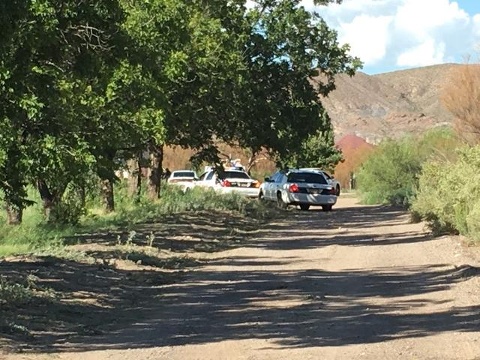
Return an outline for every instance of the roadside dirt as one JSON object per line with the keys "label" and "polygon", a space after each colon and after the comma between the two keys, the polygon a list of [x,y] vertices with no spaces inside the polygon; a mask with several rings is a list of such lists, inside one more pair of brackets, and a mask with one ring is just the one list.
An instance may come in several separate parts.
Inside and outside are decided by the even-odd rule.
{"label": "roadside dirt", "polygon": [[[136,262],[107,264],[102,283],[97,279],[98,291],[82,295],[89,300],[77,303],[83,292],[69,293],[71,298],[60,301],[71,314],[68,328],[53,324],[42,333],[39,322],[31,339],[4,338],[4,352],[0,359],[11,360],[30,359],[34,360],[55,359],[87,360],[100,359],[155,359],[182,360],[205,359],[260,360],[287,359],[291,360],[324,359],[480,359],[480,254],[478,248],[469,247],[457,237],[431,237],[423,224],[410,224],[408,214],[390,207],[358,205],[354,198],[341,197],[333,212],[289,210],[282,221],[272,222],[257,231],[248,223],[235,222],[226,233],[221,222],[191,228],[181,243],[186,255],[181,272]],[[89,282],[88,273],[98,271],[99,264],[90,265],[81,273],[72,274],[71,263],[51,263],[50,272],[65,270],[62,274],[56,273],[57,284],[67,287],[76,281]],[[0,262],[1,275],[19,266]],[[96,240],[87,248],[102,252],[105,245]],[[86,330],[82,334],[72,323],[75,315]],[[152,233],[154,225],[146,225],[145,232]],[[236,237],[249,233],[248,241]],[[170,238],[170,250],[178,245]],[[68,300],[76,304],[76,308],[67,307]],[[37,317],[43,313],[39,307]],[[105,252],[97,257],[105,258]]]}

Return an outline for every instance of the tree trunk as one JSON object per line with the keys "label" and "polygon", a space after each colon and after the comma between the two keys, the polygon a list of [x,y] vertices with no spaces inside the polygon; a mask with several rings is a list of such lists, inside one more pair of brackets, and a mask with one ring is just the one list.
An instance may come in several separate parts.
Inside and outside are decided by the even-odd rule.
{"label": "tree trunk", "polygon": [[115,210],[114,195],[114,188],[113,181],[110,179],[105,179],[101,180],[101,187],[102,197],[104,208],[106,212],[106,213],[110,213],[114,211]]}
{"label": "tree trunk", "polygon": [[58,203],[60,201],[61,195],[64,191],[51,192],[48,186],[44,180],[37,180],[37,186],[38,190],[43,203],[43,214],[45,219],[49,222],[54,221],[52,215],[52,211]]}
{"label": "tree trunk", "polygon": [[23,215],[23,209],[12,205],[7,203],[6,206],[7,220],[7,224],[10,225],[20,225],[22,221]]}
{"label": "tree trunk", "polygon": [[128,192],[130,196],[139,196],[141,192],[142,177],[142,173],[140,163],[138,158],[134,158],[127,161],[127,165],[129,174],[128,179]]}
{"label": "tree trunk", "polygon": [[81,205],[84,210],[86,207],[86,187],[84,183],[83,182],[80,186],[79,184],[78,193],[78,197],[79,195]]}
{"label": "tree trunk", "polygon": [[148,195],[150,199],[154,200],[160,198],[161,180],[162,175],[163,151],[163,145],[151,145],[149,149],[150,151],[150,171],[148,181]]}
{"label": "tree trunk", "polygon": [[251,174],[251,170],[253,166],[254,166],[257,161],[257,159],[258,151],[253,151],[252,150],[251,155],[248,160],[246,171],[250,176]]}

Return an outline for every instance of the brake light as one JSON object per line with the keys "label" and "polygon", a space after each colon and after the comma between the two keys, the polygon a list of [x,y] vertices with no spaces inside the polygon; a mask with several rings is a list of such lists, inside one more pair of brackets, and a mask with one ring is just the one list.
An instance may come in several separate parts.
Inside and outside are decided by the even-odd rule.
{"label": "brake light", "polygon": [[295,193],[299,192],[299,188],[297,184],[291,184],[289,187],[289,192],[291,192]]}
{"label": "brake light", "polygon": [[331,188],[329,191],[330,194],[332,195],[336,195],[336,191],[335,188]]}
{"label": "brake light", "polygon": [[259,181],[256,181],[252,182],[250,186],[255,188],[259,188],[260,187],[260,183]]}
{"label": "brake light", "polygon": [[231,183],[227,180],[223,180],[221,183],[222,186],[225,187],[231,187]]}

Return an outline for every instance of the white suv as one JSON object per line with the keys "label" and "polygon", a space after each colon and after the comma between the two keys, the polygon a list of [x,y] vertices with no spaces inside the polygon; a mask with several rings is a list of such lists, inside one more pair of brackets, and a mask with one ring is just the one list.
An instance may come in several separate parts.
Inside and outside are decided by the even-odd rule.
{"label": "white suv", "polygon": [[337,200],[336,189],[322,171],[311,169],[293,169],[286,171],[278,171],[270,177],[266,178],[264,183],[260,187],[259,199],[267,201],[275,201],[280,208],[285,208],[289,205],[299,205],[302,210],[307,210],[312,206],[321,206],[324,211],[331,211]]}

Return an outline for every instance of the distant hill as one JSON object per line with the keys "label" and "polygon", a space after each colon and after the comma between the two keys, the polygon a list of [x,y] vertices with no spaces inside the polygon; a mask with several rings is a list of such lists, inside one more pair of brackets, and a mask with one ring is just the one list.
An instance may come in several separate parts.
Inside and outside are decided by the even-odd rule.
{"label": "distant hill", "polygon": [[323,99],[322,102],[329,113],[334,127],[336,138],[338,139],[347,134],[357,134],[373,144],[386,137],[395,138],[407,133],[418,133],[437,126],[450,124],[454,118],[442,107],[439,97],[443,86],[450,70],[460,64],[445,64],[374,75],[368,75],[359,71],[353,78],[345,75],[338,76],[336,80],[336,89],[328,97]]}

